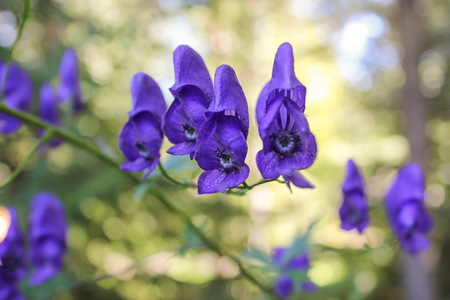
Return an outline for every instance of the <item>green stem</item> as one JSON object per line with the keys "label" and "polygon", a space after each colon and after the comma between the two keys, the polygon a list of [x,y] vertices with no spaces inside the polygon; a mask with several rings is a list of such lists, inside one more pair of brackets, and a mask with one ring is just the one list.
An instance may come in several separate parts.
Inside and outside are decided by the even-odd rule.
{"label": "green stem", "polygon": [[52,131],[47,131],[42,137],[37,140],[29,152],[16,168],[10,176],[1,184],[0,185],[0,190],[1,190],[11,183],[25,168],[27,164],[31,158],[38,148],[52,137],[53,133]]}
{"label": "green stem", "polygon": [[251,188],[246,182],[245,180],[243,183],[243,187],[250,190]]}
{"label": "green stem", "polygon": [[162,162],[159,162],[158,167],[161,173],[167,180],[176,185],[183,186],[191,187],[193,188],[197,188],[197,185],[192,183],[183,183],[178,181],[170,176],[164,168],[161,163]]}
{"label": "green stem", "polygon": [[269,179],[265,180],[261,180],[258,182],[254,184],[249,186],[244,180],[243,186],[239,186],[235,188],[240,189],[242,190],[244,189],[248,190],[252,190],[255,187],[263,184],[271,182],[276,181],[280,183],[286,183],[283,181],[281,181],[277,179]]}
{"label": "green stem", "polygon": [[[20,119],[25,122],[51,131],[56,135],[77,146],[117,169],[119,170],[120,163],[107,156],[97,148],[90,145],[76,135],[64,129],[45,122],[31,114],[11,109],[6,106],[2,103],[0,103],[0,112],[6,113]],[[269,286],[267,287],[261,283],[251,274],[246,270],[238,258],[231,254],[220,249],[218,245],[208,238],[201,229],[194,225],[189,216],[175,206],[158,192],[152,190],[148,192],[156,198],[170,211],[176,215],[192,228],[211,250],[222,256],[226,256],[233,260],[239,267],[242,275],[273,298],[278,299]],[[138,183],[141,181],[129,172],[121,172],[135,182]],[[177,182],[177,184],[186,185],[173,179],[171,181]],[[166,174],[168,176],[164,169],[160,167],[161,172]]]}
{"label": "green stem", "polygon": [[13,53],[22,35],[23,29],[29,15],[29,0],[24,0],[24,8],[22,16],[22,21],[19,27],[18,33],[9,53],[8,57],[6,61],[6,65],[4,73],[1,81],[0,102],[1,103],[5,95],[5,85],[6,81],[9,71],[10,64],[12,60]]}

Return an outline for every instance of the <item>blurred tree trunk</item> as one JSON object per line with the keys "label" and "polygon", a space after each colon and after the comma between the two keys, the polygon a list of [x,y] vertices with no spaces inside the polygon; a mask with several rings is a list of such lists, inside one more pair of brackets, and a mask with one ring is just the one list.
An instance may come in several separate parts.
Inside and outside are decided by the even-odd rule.
{"label": "blurred tree trunk", "polygon": [[[414,0],[399,0],[399,28],[404,49],[404,55],[403,66],[406,77],[403,93],[403,101],[405,109],[407,124],[406,131],[410,146],[411,160],[419,164],[426,173],[427,167],[427,161],[426,157],[427,147],[427,140],[425,134],[425,127],[428,115],[427,106],[427,101],[420,91],[420,78],[418,72],[418,68],[420,60],[420,56],[425,49],[426,37],[425,30],[420,17],[413,9]],[[429,264],[427,264],[429,254],[424,253],[411,257],[405,254],[403,259],[404,271],[403,279],[406,290],[406,299],[411,300],[430,300],[435,299],[434,284],[431,275],[431,270]]]}

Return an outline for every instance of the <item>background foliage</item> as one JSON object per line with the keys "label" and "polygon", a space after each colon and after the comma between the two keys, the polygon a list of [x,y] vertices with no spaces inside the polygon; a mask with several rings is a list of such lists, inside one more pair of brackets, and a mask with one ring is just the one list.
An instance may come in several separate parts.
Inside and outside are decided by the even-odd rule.
{"label": "background foliage", "polygon": [[[155,174],[152,181],[172,202],[186,210],[207,234],[219,238],[222,246],[232,251],[241,251],[249,244],[266,252],[277,246],[289,246],[297,233],[305,232],[310,223],[317,221],[310,238],[313,263],[309,275],[320,288],[310,299],[399,299],[404,289],[401,278],[403,256],[388,226],[384,211],[384,194],[397,169],[409,161],[409,144],[403,133],[407,124],[404,113],[408,103],[401,95],[406,75],[401,63],[405,51],[398,22],[399,6],[395,0],[335,1],[209,0],[107,0],[89,1],[37,0],[32,3],[32,17],[28,22],[13,58],[32,74],[36,96],[40,85],[47,80],[56,81],[59,61],[64,50],[70,46],[77,50],[81,66],[84,96],[89,106],[88,111],[77,117],[65,115],[66,126],[95,141],[107,151],[118,153],[117,136],[127,119],[127,112],[131,107],[129,84],[133,74],[141,70],[152,76],[161,86],[168,102],[172,100],[168,89],[173,83],[172,51],[180,44],[188,44],[202,55],[212,76],[218,65],[229,64],[234,68],[246,94],[252,119],[247,162],[251,170],[249,182],[260,180],[254,157],[262,147],[253,113],[259,93],[270,77],[274,54],[281,43],[287,41],[293,44],[297,77],[308,87],[306,112],[319,148],[318,159],[304,174],[317,186],[312,190],[295,189],[293,193],[276,183],[259,186],[243,197],[224,195],[198,196],[194,190],[178,192]],[[239,276],[236,264],[207,250],[178,252],[187,242],[184,225],[149,196],[143,196],[125,176],[77,148],[65,144],[60,148],[35,156],[27,171],[6,189],[0,192],[0,204],[17,206],[24,226],[31,198],[39,190],[52,191],[63,199],[70,224],[69,249],[62,275],[45,285],[37,288],[22,287],[29,299],[258,299],[260,292]],[[450,56],[449,1],[414,0],[414,11],[421,17],[426,37],[418,71],[420,78],[420,91],[426,99],[429,110],[426,132],[428,140],[427,204],[435,220],[435,228],[431,234],[432,246],[427,257],[440,299],[450,299],[450,260],[445,254],[450,250],[449,227],[450,141],[448,63]],[[337,211],[341,200],[340,184],[347,158],[354,158],[366,177],[372,224],[362,237],[355,232],[345,232],[340,229]],[[35,129],[25,126],[14,136],[0,136],[0,182],[5,179],[25,155],[35,139]],[[14,15],[20,15],[21,1],[7,0],[0,3],[0,56],[6,59],[9,27],[15,28]],[[163,162],[176,178],[195,178],[200,170],[187,158],[173,158],[163,153]],[[108,279],[93,281],[104,274],[115,275]],[[170,146],[165,140],[163,150]]]}

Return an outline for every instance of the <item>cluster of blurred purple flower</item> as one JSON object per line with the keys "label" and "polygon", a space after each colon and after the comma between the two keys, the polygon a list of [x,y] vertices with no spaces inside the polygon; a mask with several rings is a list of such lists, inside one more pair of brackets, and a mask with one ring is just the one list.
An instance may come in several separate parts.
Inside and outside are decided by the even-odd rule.
{"label": "cluster of blurred purple flower", "polygon": [[[399,239],[400,243],[404,250],[411,254],[415,254],[420,251],[426,250],[429,246],[429,241],[426,235],[433,228],[433,222],[426,210],[424,204],[425,197],[424,192],[425,185],[424,178],[421,168],[417,164],[411,163],[399,170],[397,177],[393,181],[386,195],[386,200],[385,204],[387,215],[393,230]],[[339,211],[341,219],[341,225],[342,229],[347,230],[357,229],[361,234],[369,224],[369,218],[368,213],[369,209],[366,198],[364,180],[353,160],[349,160],[347,167],[347,172],[346,177],[342,185],[342,189],[344,198],[342,205]]]}
{"label": "cluster of blurred purple flower", "polygon": [[[59,84],[56,92],[51,82],[46,82],[41,86],[39,96],[39,115],[41,119],[53,125],[60,126],[60,120],[59,105],[68,105],[74,113],[80,112],[85,106],[82,100],[77,59],[76,52],[72,49],[67,49],[63,55],[59,67]],[[27,72],[15,63],[11,63],[8,70],[6,63],[0,61],[0,77],[2,80],[7,72],[3,87],[3,81],[0,81],[0,91],[3,91],[5,105],[13,109],[26,112],[30,111],[33,99],[33,84],[31,79]],[[17,132],[22,125],[22,121],[14,117],[0,112],[0,134],[11,134]],[[60,138],[53,138],[49,143],[50,147],[55,147],[62,143]],[[43,130],[41,128],[38,132],[39,136],[43,134]]]}
{"label": "cluster of blurred purple flower", "polygon": [[[174,145],[167,152],[173,155],[190,155],[204,171],[200,176],[198,182],[198,194],[223,192],[240,185],[248,178],[250,170],[245,161],[248,152],[247,139],[249,128],[249,113],[246,99],[233,68],[227,65],[222,65],[217,68],[214,79],[214,87],[203,59],[190,47],[182,45],[177,48],[174,53],[175,84],[170,89],[175,99],[166,112],[164,98],[156,83],[149,76],[142,73],[136,74],[132,80],[131,90],[132,98],[132,109],[129,114],[130,118],[119,136],[120,148],[127,160],[121,167],[125,171],[133,172],[146,170],[145,177],[158,165],[160,157],[159,153],[164,133]],[[282,174],[287,182],[307,189],[313,186],[296,171],[310,167],[315,160],[317,149],[314,136],[310,131],[308,123],[304,114],[306,89],[297,79],[294,72],[294,60],[291,44],[285,43],[280,46],[275,58],[272,78],[263,90],[258,100],[257,113],[259,132],[264,144],[256,159],[258,167],[264,179],[277,179]]]}
{"label": "cluster of blurred purple flower", "polygon": [[30,285],[39,285],[49,280],[57,275],[60,271],[62,267],[64,255],[66,251],[66,240],[67,226],[63,206],[56,196],[47,192],[40,192],[34,196],[32,200],[29,221],[28,244],[29,248],[28,255],[25,249],[25,243],[23,235],[20,229],[19,220],[16,210],[12,207],[8,208],[10,219],[10,226],[4,241],[0,243],[0,299],[16,300],[25,299],[18,288],[18,283],[26,276],[29,260],[34,267],[34,270],[29,281]]}

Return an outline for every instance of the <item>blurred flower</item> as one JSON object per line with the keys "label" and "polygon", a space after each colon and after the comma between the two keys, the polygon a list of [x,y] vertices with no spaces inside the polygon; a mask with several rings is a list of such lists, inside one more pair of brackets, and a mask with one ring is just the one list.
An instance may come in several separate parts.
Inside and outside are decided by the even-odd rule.
{"label": "blurred flower", "polygon": [[368,226],[369,222],[368,210],[369,210],[366,200],[364,181],[357,167],[353,161],[349,160],[347,164],[347,172],[346,177],[342,185],[343,197],[343,202],[339,212],[341,220],[341,228],[345,230],[351,230],[355,228],[361,233]]}
{"label": "blurred flower", "polygon": [[[7,106],[13,109],[24,111],[29,111],[33,97],[33,87],[32,82],[27,72],[15,63],[11,63],[9,69],[4,88],[2,80],[6,69],[6,63],[0,61],[0,91],[4,89],[4,99],[0,99],[0,101],[4,101]],[[23,123],[19,119],[3,113],[0,113],[0,133],[5,134],[11,134],[16,132]]]}
{"label": "blurred flower", "polygon": [[0,244],[0,299],[24,299],[17,287],[18,282],[26,276],[26,262],[24,244],[24,239],[20,228],[17,214],[14,208],[8,208],[11,220],[7,235],[4,240]]}
{"label": "blurred flower", "polygon": [[386,209],[389,220],[394,232],[399,239],[402,246],[408,253],[413,254],[425,250],[429,247],[429,241],[426,235],[433,228],[433,221],[427,212],[424,206],[424,177],[421,169],[416,163],[411,163],[399,170],[397,178],[393,182],[386,196]]}
{"label": "blurred flower", "polygon": [[208,119],[202,127],[199,133],[195,157],[200,167],[205,171],[200,176],[198,182],[198,194],[224,192],[228,189],[236,187],[246,180],[249,174],[249,168],[245,163],[248,148],[246,139],[248,134],[249,122],[247,102],[244,94],[234,71],[230,66],[222,65],[216,70],[215,79],[215,95],[214,99],[206,113]]}
{"label": "blurred flower", "polygon": [[200,128],[206,120],[205,113],[213,98],[213,85],[209,73],[201,56],[188,46],[180,45],[174,52],[175,83],[170,90],[175,98],[168,110],[163,116],[162,127],[167,138],[174,144],[167,152],[173,155],[183,155],[190,154],[190,158],[193,159],[195,152],[195,148]]}
{"label": "blurred flower", "polygon": [[302,251],[299,251],[295,242],[291,248],[275,248],[272,255],[272,262],[274,267],[280,274],[274,285],[274,290],[277,295],[282,298],[288,298],[295,292],[314,292],[317,288],[315,284],[308,280],[307,276],[307,272],[310,266],[310,262],[307,254]]}
{"label": "blurred flower", "polygon": [[72,49],[69,49],[64,52],[59,67],[60,84],[58,88],[58,96],[61,102],[65,102],[69,101],[74,112],[79,112],[86,106],[82,101],[78,65],[76,52]]}
{"label": "blurred flower", "polygon": [[164,136],[161,127],[161,117],[166,108],[165,101],[160,89],[154,80],[149,76],[143,73],[138,73],[133,77],[131,85],[132,103],[132,109],[129,113],[130,118],[119,135],[119,147],[127,161],[120,166],[122,170],[130,172],[135,172],[147,170],[144,179],[153,171],[158,164],[160,159],[160,150]]}
{"label": "blurred flower", "polygon": [[[39,98],[39,115],[41,119],[51,124],[56,126],[60,126],[60,117],[59,112],[58,101],[55,95],[53,87],[48,81],[41,86]],[[54,138],[50,140],[49,144],[51,147],[55,147],[59,146],[62,142],[62,138]],[[44,131],[43,129],[39,129],[38,134],[40,136],[42,136]]]}
{"label": "blurred flower", "polygon": [[53,194],[46,192],[41,192],[33,196],[29,218],[30,223],[29,232],[30,259],[35,268],[30,280],[30,285],[39,285],[49,280],[57,275],[60,271],[62,267],[64,256],[67,246],[66,241],[67,225],[63,206],[58,198]]}
{"label": "blurred flower", "polygon": [[257,165],[264,179],[276,179],[282,174],[286,180],[301,188],[312,188],[313,186],[296,171],[310,167],[316,158],[317,148],[314,135],[310,131],[308,123],[304,114],[306,89],[295,76],[294,69],[294,62],[292,46],[285,42],[279,48],[276,54],[273,69],[272,78],[263,89],[258,100],[256,111],[259,128],[259,133],[263,142],[263,149],[258,152],[256,159]]}

